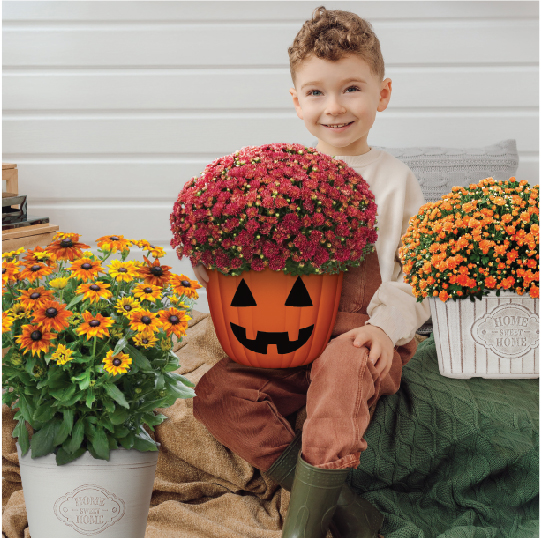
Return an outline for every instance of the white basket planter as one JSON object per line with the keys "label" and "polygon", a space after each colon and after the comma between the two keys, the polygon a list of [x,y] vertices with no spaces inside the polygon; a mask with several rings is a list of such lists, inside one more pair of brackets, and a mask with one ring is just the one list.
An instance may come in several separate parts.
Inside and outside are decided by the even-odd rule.
{"label": "white basket planter", "polygon": [[144,538],[158,457],[158,452],[142,452],[120,448],[110,451],[110,461],[95,459],[87,452],[75,461],[58,467],[54,453],[31,460],[31,449],[22,457],[20,447],[16,442],[20,465],[22,486],[27,510],[29,529],[32,538],[74,538],[97,535],[101,538]]}
{"label": "white basket planter", "polygon": [[499,298],[493,291],[481,300],[476,300],[472,303],[469,298],[455,301],[451,300],[445,302],[435,298],[429,298],[434,336],[438,358],[440,373],[444,376],[452,378],[467,379],[472,377],[495,378],[539,378],[539,300],[511,292],[502,291]]}

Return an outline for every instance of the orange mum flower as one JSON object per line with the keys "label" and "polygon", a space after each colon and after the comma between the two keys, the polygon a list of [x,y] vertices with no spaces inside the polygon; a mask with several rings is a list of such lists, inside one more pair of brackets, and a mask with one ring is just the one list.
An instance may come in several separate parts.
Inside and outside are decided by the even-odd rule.
{"label": "orange mum flower", "polygon": [[90,248],[89,246],[83,243],[79,242],[80,234],[61,234],[63,235],[47,246],[46,250],[54,254],[57,260],[64,260],[73,261],[81,257],[83,248]]}
{"label": "orange mum flower", "polygon": [[191,318],[187,316],[185,311],[181,311],[174,307],[172,307],[167,310],[161,311],[159,315],[159,318],[162,323],[163,328],[166,332],[167,336],[171,336],[171,334],[175,334],[179,338],[185,335],[188,326],[188,322]]}
{"label": "orange mum flower", "polygon": [[58,302],[49,300],[40,308],[34,312],[33,322],[39,327],[48,330],[54,329],[58,332],[60,332],[69,326],[68,318],[71,316],[72,312],[65,309],[67,305],[58,303]]}
{"label": "orange mum flower", "polygon": [[539,298],[539,288],[533,284],[532,284],[529,289],[529,293],[530,297],[535,298]]}
{"label": "orange mum flower", "polygon": [[25,354],[30,351],[34,355],[38,355],[42,352],[48,352],[51,344],[51,340],[56,339],[56,335],[45,329],[42,329],[34,325],[29,324],[22,326],[22,334],[15,339],[20,344],[21,348]]}
{"label": "orange mum flower", "polygon": [[89,284],[81,284],[77,289],[78,294],[84,293],[84,299],[90,299],[91,303],[93,302],[97,302],[101,299],[107,299],[112,297],[112,293],[107,289],[111,285],[101,282],[97,281]]}
{"label": "orange mum flower", "polygon": [[176,294],[180,296],[184,295],[188,298],[197,299],[199,296],[196,290],[202,287],[196,280],[192,280],[184,275],[173,275],[171,278],[170,284],[173,288]]}
{"label": "orange mum flower", "polygon": [[114,320],[99,313],[94,317],[90,312],[85,312],[82,314],[84,321],[76,330],[77,334],[80,336],[87,334],[87,341],[92,337],[102,338],[110,335],[108,328],[114,324]]}
{"label": "orange mum flower", "polygon": [[41,262],[31,265],[26,265],[25,267],[19,276],[20,280],[27,280],[31,283],[52,273],[54,269]]}
{"label": "orange mum flower", "polygon": [[71,271],[74,276],[86,282],[93,279],[97,278],[99,273],[105,273],[99,261],[93,259],[89,257],[83,257],[78,260],[73,262],[71,266]]}
{"label": "orange mum flower", "polygon": [[170,271],[171,266],[161,265],[157,258],[152,264],[145,255],[143,257],[148,265],[139,269],[139,275],[143,278],[145,283],[161,287],[165,286],[169,281],[172,275]]}

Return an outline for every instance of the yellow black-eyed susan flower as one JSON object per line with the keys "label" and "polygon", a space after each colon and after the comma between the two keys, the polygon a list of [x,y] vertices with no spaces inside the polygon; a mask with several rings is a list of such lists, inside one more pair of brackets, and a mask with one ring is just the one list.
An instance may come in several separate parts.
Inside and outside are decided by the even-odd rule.
{"label": "yellow black-eyed susan flower", "polygon": [[38,327],[50,330],[55,330],[59,332],[70,326],[68,319],[73,312],[66,310],[66,304],[62,304],[55,301],[49,300],[40,308],[35,310],[33,320]]}
{"label": "yellow black-eyed susan flower", "polygon": [[134,288],[132,293],[135,297],[141,301],[144,300],[148,300],[155,303],[157,299],[161,298],[161,287],[157,286],[151,284],[141,283]]}
{"label": "yellow black-eyed susan flower", "polygon": [[185,312],[174,307],[170,307],[168,310],[164,310],[159,313],[159,318],[162,323],[162,327],[166,332],[167,336],[174,334],[178,337],[184,336],[188,326],[188,322],[191,318]]}
{"label": "yellow black-eyed susan flower", "polygon": [[108,235],[97,239],[97,246],[104,251],[115,253],[118,251],[124,251],[129,250],[131,243],[129,240],[125,239],[123,235]]}
{"label": "yellow black-eyed susan flower", "polygon": [[33,249],[28,249],[25,257],[24,258],[27,264],[44,263],[51,267],[55,267],[56,263],[56,257],[54,253],[50,252],[42,247],[37,246]]}
{"label": "yellow black-eyed susan flower", "polygon": [[84,312],[82,315],[84,321],[76,330],[77,334],[81,336],[86,334],[88,340],[92,337],[97,337],[102,338],[110,335],[108,328],[114,324],[114,320],[108,317],[104,317],[99,313],[94,316],[88,312]]}
{"label": "yellow black-eyed susan flower", "polygon": [[10,331],[14,320],[14,318],[7,313],[6,312],[2,312],[2,334]]}
{"label": "yellow black-eyed susan flower", "polygon": [[49,286],[55,289],[61,290],[65,288],[67,285],[71,277],[58,277],[48,282]]}
{"label": "yellow black-eyed susan flower", "polygon": [[125,373],[129,370],[132,360],[126,353],[120,352],[113,356],[113,352],[114,351],[110,350],[102,361],[104,365],[103,367],[105,371],[113,375]]}
{"label": "yellow black-eyed susan flower", "polygon": [[146,331],[151,332],[149,331],[155,332],[159,331],[162,325],[157,313],[154,313],[147,310],[141,309],[141,310],[134,312],[130,315],[130,326],[133,330],[142,332]]}
{"label": "yellow black-eyed susan flower", "polygon": [[53,292],[46,289],[42,286],[35,288],[30,288],[27,290],[21,290],[21,295],[19,301],[22,306],[26,309],[30,310],[34,310],[39,308],[43,306],[46,301],[54,299]]}
{"label": "yellow black-eyed susan flower", "polygon": [[126,316],[126,317],[130,317],[131,313],[141,309],[141,305],[139,301],[135,298],[126,296],[119,299],[116,301],[117,312]]}
{"label": "yellow black-eyed susan flower", "polygon": [[170,280],[170,284],[176,294],[180,296],[184,295],[186,297],[192,299],[197,299],[199,296],[196,290],[202,287],[196,280],[192,280],[188,277],[184,275],[173,275]]}
{"label": "yellow black-eyed susan flower", "polygon": [[133,341],[137,347],[150,348],[154,347],[157,342],[154,332],[150,331],[145,331],[139,333],[133,337]]}
{"label": "yellow black-eyed susan flower", "polygon": [[105,273],[101,265],[99,260],[93,259],[87,256],[85,256],[73,262],[71,266],[71,271],[73,276],[77,278],[86,282],[93,280],[98,277],[100,272]]}
{"label": "yellow black-eyed susan flower", "polygon": [[158,259],[154,260],[154,262],[150,262],[146,256],[143,256],[147,265],[139,268],[139,273],[140,277],[144,278],[144,283],[162,287],[168,283],[172,275],[170,271],[171,266],[161,265]]}
{"label": "yellow black-eyed susan flower", "polygon": [[81,257],[82,257],[82,248],[90,248],[89,246],[83,243],[79,242],[80,234],[70,233],[57,234],[57,239],[47,246],[46,250],[54,254],[57,260],[64,260],[73,261]]}
{"label": "yellow black-eyed susan flower", "polygon": [[113,278],[118,282],[131,282],[135,278],[139,276],[137,268],[132,261],[128,262],[124,262],[117,260],[113,260],[109,266],[109,275]]}
{"label": "yellow black-eyed susan flower", "polygon": [[51,359],[57,361],[57,365],[63,365],[72,360],[73,351],[62,344],[58,344],[57,348],[55,352],[51,357]]}
{"label": "yellow black-eyed susan flower", "polygon": [[10,282],[16,282],[20,276],[20,263],[13,261],[2,261],[2,280],[3,286]]}
{"label": "yellow black-eyed susan flower", "polygon": [[25,353],[30,352],[34,355],[38,355],[42,352],[48,352],[51,344],[51,340],[56,339],[56,335],[45,329],[41,329],[34,325],[27,324],[22,326],[22,334],[16,338],[16,342],[20,345],[21,350]]}
{"label": "yellow black-eyed susan flower", "polygon": [[96,282],[81,284],[77,289],[77,294],[84,294],[84,299],[90,299],[91,303],[93,302],[97,302],[101,299],[107,299],[112,297],[112,293],[106,288],[110,288],[110,284],[109,284],[98,281],[94,281]]}

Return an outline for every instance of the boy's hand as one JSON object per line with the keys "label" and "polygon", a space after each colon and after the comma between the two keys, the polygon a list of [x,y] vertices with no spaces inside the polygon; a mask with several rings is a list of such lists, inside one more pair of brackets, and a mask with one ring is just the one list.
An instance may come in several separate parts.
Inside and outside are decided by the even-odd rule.
{"label": "boy's hand", "polygon": [[386,376],[391,367],[394,354],[394,346],[392,341],[382,329],[378,327],[370,325],[366,325],[362,327],[353,329],[337,337],[338,338],[347,338],[352,340],[355,347],[360,347],[364,345],[370,350],[369,356],[369,360],[373,363],[381,378]]}
{"label": "boy's hand", "polygon": [[192,268],[199,283],[206,289],[208,284],[209,278],[206,269],[204,265],[200,263],[197,264],[197,265]]}

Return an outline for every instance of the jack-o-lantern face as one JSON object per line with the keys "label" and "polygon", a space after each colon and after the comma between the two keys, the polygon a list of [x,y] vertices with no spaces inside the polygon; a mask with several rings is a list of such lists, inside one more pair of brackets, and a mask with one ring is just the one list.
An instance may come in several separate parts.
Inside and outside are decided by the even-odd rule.
{"label": "jack-o-lantern face", "polygon": [[209,306],[219,341],[230,358],[242,364],[271,368],[291,367],[309,363],[321,354],[330,338],[340,298],[342,279],[342,273],[335,275],[324,275],[294,276],[268,269],[260,272],[248,271],[237,277],[223,275],[216,271],[209,271],[209,282],[207,290]]}
{"label": "jack-o-lantern face", "polygon": [[[246,329],[232,322],[230,322],[231,329],[238,341],[248,349],[255,352],[263,354],[267,354],[267,350],[268,344],[276,344],[278,354],[287,354],[295,351],[307,343],[313,333],[314,325],[315,324],[299,329],[299,339],[290,342],[288,332],[270,332],[258,330],[257,335],[255,340],[251,340],[246,337]],[[310,296],[301,278],[298,276],[285,303],[285,306],[298,307],[309,307],[313,306]],[[250,289],[243,278],[237,289],[231,305],[237,307],[248,307],[257,306]]]}

